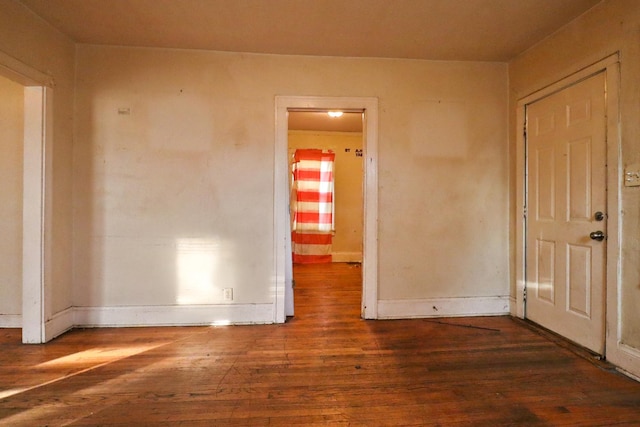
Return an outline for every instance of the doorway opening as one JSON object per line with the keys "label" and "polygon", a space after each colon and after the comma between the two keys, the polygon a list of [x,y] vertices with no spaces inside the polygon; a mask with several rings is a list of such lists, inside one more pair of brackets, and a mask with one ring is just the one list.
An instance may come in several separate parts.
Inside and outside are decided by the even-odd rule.
{"label": "doorway opening", "polygon": [[[343,146],[341,154],[350,154],[356,159],[360,153],[362,162],[362,211],[361,220],[362,228],[361,247],[362,295],[359,309],[361,317],[369,319],[377,319],[377,116],[378,102],[375,98],[278,97],[276,99],[276,139],[275,162],[274,215],[275,252],[274,321],[282,324],[288,316],[294,315],[292,253],[289,197],[290,197],[289,117],[292,112],[312,112],[325,114],[329,111],[340,111],[358,114],[362,128],[362,147],[359,152],[345,152]],[[351,256],[348,254],[340,254],[339,256]]]}
{"label": "doorway opening", "polygon": [[0,76],[0,139],[0,208],[0,327],[7,328],[22,328],[22,212],[23,190],[23,151],[24,129],[24,86],[10,79]]}
{"label": "doorway opening", "polygon": [[[363,127],[364,111],[320,110],[313,111],[290,109],[288,113],[288,157],[290,172],[290,225],[292,249],[292,285],[295,294],[295,284],[313,289],[317,280],[325,281],[318,286],[327,288],[323,298],[336,298],[348,291],[349,298],[340,299],[361,302],[362,274],[356,287],[350,280],[342,290],[338,286],[338,271],[348,272],[353,279],[361,272],[363,240],[363,183],[364,179],[363,156]],[[294,305],[296,298],[287,298],[287,316],[292,316],[297,311]],[[321,305],[322,298],[316,298],[312,304]],[[342,267],[332,264],[345,263]]]}
{"label": "doorway opening", "polygon": [[45,265],[49,262],[52,250],[50,240],[45,234],[50,232],[51,218],[51,197],[47,197],[46,191],[51,184],[52,112],[52,95],[54,83],[52,78],[11,57],[0,52],[0,77],[3,81],[3,90],[9,90],[21,105],[12,107],[10,126],[14,129],[11,143],[20,153],[12,156],[10,172],[14,184],[10,195],[2,195],[12,199],[13,207],[8,211],[0,213],[3,221],[8,221],[11,227],[18,228],[18,232],[11,237],[13,244],[17,237],[20,250],[11,247],[7,256],[19,262],[9,270],[3,269],[1,280],[7,279],[12,282],[7,300],[1,308],[0,321],[7,327],[22,328],[22,343],[43,343],[53,338],[56,334],[47,324],[46,283],[50,278]]}

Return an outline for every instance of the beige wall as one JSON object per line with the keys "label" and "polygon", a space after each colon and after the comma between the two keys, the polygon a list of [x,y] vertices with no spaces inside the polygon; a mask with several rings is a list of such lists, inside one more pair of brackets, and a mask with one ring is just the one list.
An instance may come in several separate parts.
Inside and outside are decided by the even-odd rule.
{"label": "beige wall", "polygon": [[23,160],[24,90],[22,86],[0,76],[0,212],[0,315],[7,314],[13,315],[21,314],[22,294],[22,186]]}
{"label": "beige wall", "polygon": [[55,82],[53,112],[53,174],[50,194],[53,213],[51,231],[52,259],[48,260],[50,269],[47,278],[48,282],[45,311],[47,318],[71,306],[72,218],[71,189],[73,113],[74,57],[75,46],[70,40],[37,17],[19,3],[11,0],[1,0],[0,5],[0,52],[28,67],[53,78]]}
{"label": "beige wall", "polygon": [[[274,100],[275,95],[360,96],[379,98],[379,154],[378,259],[379,299],[390,300],[507,295],[515,295],[514,260],[515,208],[515,106],[518,99],[618,51],[621,59],[621,112],[622,166],[640,162],[640,10],[636,0],[608,0],[508,64],[277,56],[175,50],[77,46],[13,0],[0,0],[0,53],[55,79],[52,199],[53,206],[51,287],[47,291],[47,313],[56,313],[70,306],[146,305],[220,302],[219,287],[234,286],[235,302],[270,302],[273,277],[273,192]],[[640,350],[640,189],[623,188],[621,319],[623,342]]]}
{"label": "beige wall", "polygon": [[[640,162],[640,56],[640,5],[637,0],[606,0],[599,5],[567,26],[559,32],[512,61],[509,65],[510,93],[510,132],[511,182],[515,183],[515,144],[516,140],[515,115],[515,106],[518,99],[565,77],[614,53],[619,52],[621,68],[620,96],[621,144],[622,166]],[[623,188],[620,194],[623,214],[621,218],[622,230],[622,284],[619,296],[621,303],[620,323],[622,330],[622,343],[640,350],[640,238],[640,187]],[[511,205],[511,225],[515,224],[516,206]],[[511,185],[511,197],[515,201],[515,186]],[[617,286],[614,282],[607,286]],[[617,215],[613,211],[608,215]],[[512,237],[515,232],[512,225]]]}
{"label": "beige wall", "polygon": [[335,182],[335,233],[332,246],[333,262],[355,261],[362,261],[363,223],[363,157],[358,157],[356,150],[362,150],[362,133],[328,132],[304,131],[289,131],[289,159],[297,149],[311,148],[327,150],[332,150],[335,154]]}
{"label": "beige wall", "polygon": [[[276,95],[379,97],[379,296],[386,299],[508,295],[507,108],[507,69],[505,64],[299,57],[153,49],[137,49],[80,45],[77,50],[76,142],[74,172],[75,209],[74,302],[81,306],[173,304],[191,299],[204,303],[220,303],[222,287],[234,287],[234,303],[271,302],[271,280],[274,273],[273,192],[274,117]],[[192,277],[183,277],[179,265],[197,251],[215,267],[199,269],[196,275],[207,278],[197,290]]]}

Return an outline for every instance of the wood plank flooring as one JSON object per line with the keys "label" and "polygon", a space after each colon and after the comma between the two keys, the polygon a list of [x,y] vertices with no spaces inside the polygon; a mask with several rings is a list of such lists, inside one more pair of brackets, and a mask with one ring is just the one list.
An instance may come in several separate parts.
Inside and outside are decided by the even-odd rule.
{"label": "wood plank flooring", "polygon": [[156,426],[321,426],[541,426],[546,425],[589,426],[640,425],[640,384],[615,372],[605,363],[590,362],[519,321],[507,317],[364,321],[360,319],[360,266],[347,264],[296,267],[296,316],[283,325],[208,327],[146,328],[74,330],[46,345],[26,346],[20,344],[20,330],[0,330],[0,425],[17,426],[99,425]]}

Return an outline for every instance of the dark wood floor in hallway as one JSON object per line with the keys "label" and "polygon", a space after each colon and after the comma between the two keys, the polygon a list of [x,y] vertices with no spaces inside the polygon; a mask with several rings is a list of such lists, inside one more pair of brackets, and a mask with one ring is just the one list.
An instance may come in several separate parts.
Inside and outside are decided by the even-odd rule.
{"label": "dark wood floor in hallway", "polygon": [[586,426],[640,425],[640,384],[611,370],[607,365],[582,358],[519,321],[506,317],[427,319],[384,321],[360,320],[361,276],[359,264],[339,264],[296,267],[296,316],[283,325],[104,329],[74,330],[43,346],[19,345],[20,330],[0,330],[0,425],[21,426],[95,425],[158,426],[258,426],[271,425],[392,426],[518,426],[557,425]]}

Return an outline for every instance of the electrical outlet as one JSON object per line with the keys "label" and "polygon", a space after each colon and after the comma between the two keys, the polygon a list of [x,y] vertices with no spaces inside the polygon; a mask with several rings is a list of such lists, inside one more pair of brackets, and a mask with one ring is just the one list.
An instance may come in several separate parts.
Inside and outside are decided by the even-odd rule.
{"label": "electrical outlet", "polygon": [[224,301],[232,301],[233,299],[233,288],[224,288],[223,291],[223,297]]}
{"label": "electrical outlet", "polygon": [[625,169],[624,181],[624,185],[628,187],[635,186],[640,186],[640,164],[634,164],[632,165],[628,165]]}

